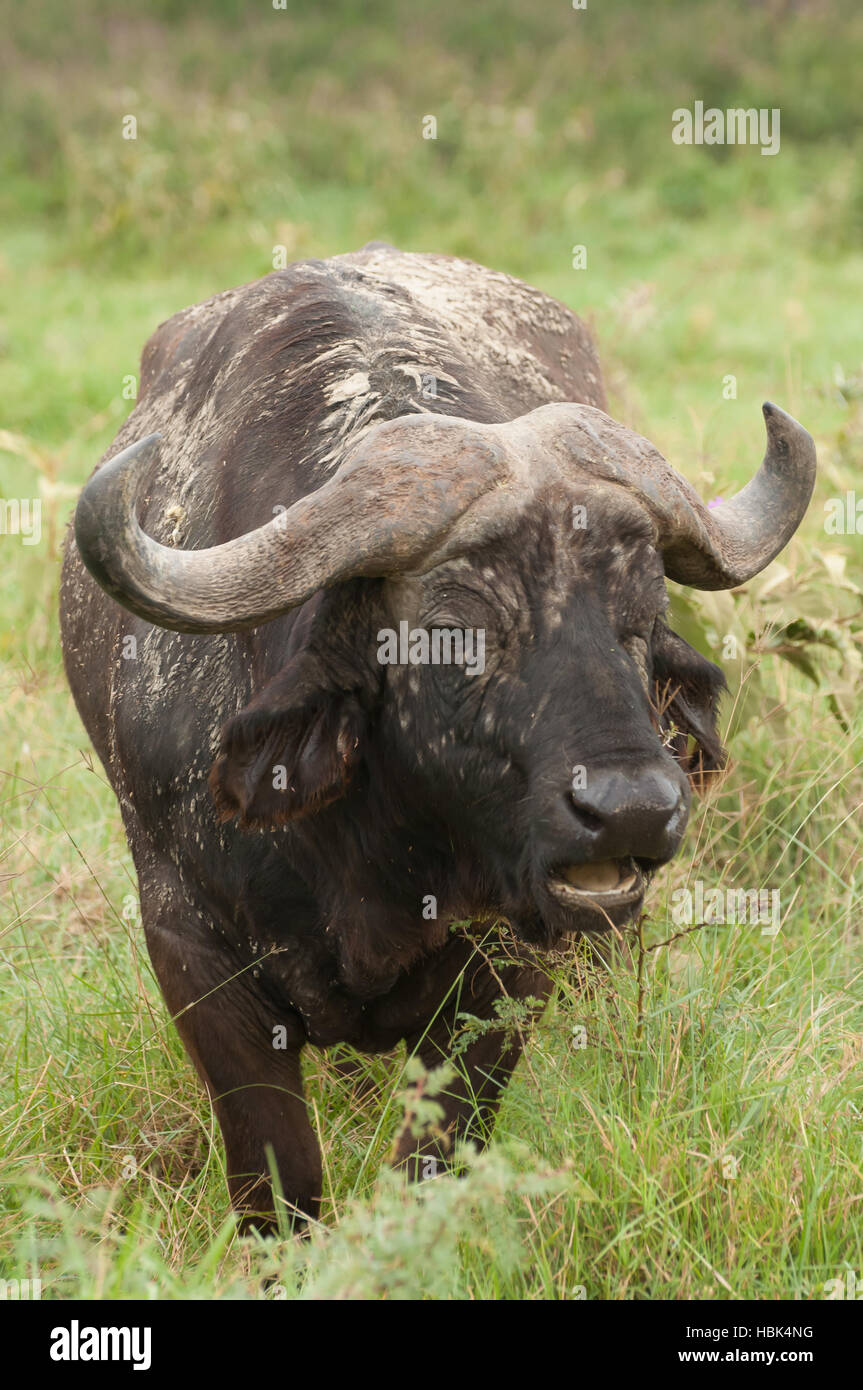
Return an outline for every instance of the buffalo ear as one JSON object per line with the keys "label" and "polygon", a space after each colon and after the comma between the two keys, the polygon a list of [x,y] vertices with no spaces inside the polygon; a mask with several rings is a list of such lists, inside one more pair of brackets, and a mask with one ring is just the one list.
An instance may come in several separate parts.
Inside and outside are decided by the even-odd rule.
{"label": "buffalo ear", "polygon": [[727,687],[722,670],[705,658],[658,619],[655,625],[652,641],[654,685],[654,706],[661,733],[669,736],[668,745],[698,793],[704,790],[712,774],[719,772],[726,764],[727,754],[717,731],[719,699]]}
{"label": "buffalo ear", "polygon": [[285,706],[258,704],[239,713],[223,728],[219,753],[208,782],[221,821],[237,816],[242,827],[271,828],[318,811],[344,794],[360,757],[359,746],[366,718],[356,697],[346,692],[317,691],[305,700]]}

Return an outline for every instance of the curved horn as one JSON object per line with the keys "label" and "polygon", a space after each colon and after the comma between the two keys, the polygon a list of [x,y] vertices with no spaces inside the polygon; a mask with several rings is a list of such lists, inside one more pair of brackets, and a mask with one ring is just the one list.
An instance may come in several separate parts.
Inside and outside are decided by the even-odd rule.
{"label": "curved horn", "polygon": [[813,492],[816,468],[816,452],[812,437],[796,420],[768,401],[762,407],[767,433],[767,450],[756,476],[733,498],[710,509],[701,504],[695,510],[682,494],[670,505],[668,516],[672,523],[661,543],[668,578],[704,590],[733,588],[748,581],[766,567],[786,545],[802,521]]}
{"label": "curved horn", "polygon": [[419,573],[497,532],[552,473],[595,477],[627,487],[653,514],[668,577],[700,589],[734,588],[762,571],[783,548],[801,522],[815,485],[815,445],[806,430],[775,405],[764,404],[768,449],[756,477],[729,502],[710,509],[650,444],[595,408],[570,404],[545,405],[507,423],[486,426],[455,417],[419,415],[401,417],[372,427],[330,481],[257,530],[205,550],[184,551],[161,545],[143,532],[137,520],[137,500],[158,456],[159,435],[151,435],[127,448],[97,470],[80,495],[74,532],[81,557],[95,578],[119,603],[159,626],[194,633],[228,632],[258,626],[303,603],[319,589],[350,578]]}
{"label": "curved horn", "polygon": [[260,625],[303,603],[322,587],[353,577],[392,575],[420,568],[475,501],[507,477],[504,442],[459,418],[426,415],[401,417],[375,426],[367,433],[350,458],[327,483],[260,528],[216,547],[185,551],[162,545],[144,533],[137,520],[137,500],[159,451],[160,435],[151,435],[131,445],[99,468],[84,488],[75,514],[75,537],[83,562],[104,589],[122,605],[161,627],[192,633],[236,631]]}
{"label": "curved horn", "polygon": [[767,450],[758,473],[734,498],[715,507],[707,507],[686,479],[676,472],[649,441],[592,407],[551,404],[524,418],[535,432],[542,431],[547,447],[557,449],[564,472],[572,479],[594,478],[622,486],[650,511],[658,530],[657,546],[662,551],[667,577],[699,589],[730,589],[745,582],[765,568],[787,544],[803,518],[814,488],[816,457],[812,436],[796,421],[769,401],[762,406],[767,432]]}

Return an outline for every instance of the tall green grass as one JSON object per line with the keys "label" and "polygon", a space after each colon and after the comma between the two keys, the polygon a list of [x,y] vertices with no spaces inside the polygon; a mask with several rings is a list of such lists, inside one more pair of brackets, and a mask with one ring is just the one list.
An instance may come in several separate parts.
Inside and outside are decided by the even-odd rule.
{"label": "tall green grass", "polygon": [[[0,834],[0,1278],[40,1276],[50,1297],[812,1298],[848,1267],[863,1275],[861,1122],[861,720],[859,711],[861,538],[826,533],[824,502],[859,486],[863,422],[860,10],[850,3],[536,6],[501,0],[481,7],[337,2],[326,7],[156,3],[131,11],[94,0],[71,8],[51,0],[37,7],[2,7],[0,106],[0,497],[42,499],[42,543],[0,536]],[[726,720],[734,767],[694,815],[683,850],[652,890],[642,941],[597,971],[578,948],[549,962],[559,988],[506,1098],[492,1151],[460,1183],[443,1178],[411,1192],[386,1175],[385,1160],[401,1118],[405,1060],[308,1053],[306,1077],[326,1160],[322,1222],[308,1243],[238,1243],[230,1217],[219,1133],[161,1003],[136,923],[135,884],[114,801],[80,727],[60,672],[56,612],[59,547],[72,498],[131,407],[123,389],[155,324],[185,304],[269,271],[275,245],[298,257],[348,250],[373,237],[468,256],[535,281],[589,318],[599,339],[614,414],[646,433],[708,498],[735,490],[761,459],[763,398],[789,408],[816,434],[821,465],[815,499],[798,537],[778,564],[736,596],[674,596],[680,628],[714,657],[733,635]],[[782,152],[672,147],[671,111],[700,97],[713,104],[781,107]],[[750,925],[683,931],[671,918],[675,891],[700,879],[708,886],[780,889],[785,916],[775,938]],[[121,139],[125,115],[138,117],[138,140]],[[573,245],[587,246],[587,270],[572,269]],[[422,140],[423,116],[436,116],[437,140]]]}

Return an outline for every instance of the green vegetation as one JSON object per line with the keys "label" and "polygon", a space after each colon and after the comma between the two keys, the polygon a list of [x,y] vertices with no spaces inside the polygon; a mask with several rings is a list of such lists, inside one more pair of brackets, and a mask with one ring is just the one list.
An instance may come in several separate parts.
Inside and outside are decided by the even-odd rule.
{"label": "green vegetation", "polygon": [[[0,7],[0,497],[42,499],[42,542],[0,535],[0,738],[0,1278],[42,1277],[44,1296],[562,1298],[642,1298],[821,1297],[824,1283],[851,1268],[863,1276],[861,810],[861,537],[825,531],[825,502],[863,485],[863,349],[860,332],[863,279],[863,12],[856,3],[591,2],[584,12],[560,3],[352,0],[274,10],[268,0],[154,1],[131,9],[102,0]],[[71,500],[132,405],[127,384],[149,332],[179,307],[269,271],[276,245],[295,258],[352,249],[373,238],[470,257],[528,279],[570,304],[594,324],[615,415],[648,435],[705,496],[728,495],[756,468],[763,448],[760,401],[771,398],[805,422],[819,443],[820,477],[807,521],[783,558],[741,594],[675,597],[681,629],[723,663],[732,689],[725,716],[734,767],[694,814],[684,847],[648,899],[647,948],[676,935],[671,895],[688,884],[781,891],[782,930],[709,925],[643,955],[641,980],[622,956],[607,976],[589,969],[580,947],[551,965],[560,987],[507,1096],[493,1149],[461,1183],[445,1178],[408,1192],[384,1168],[402,1112],[403,1061],[311,1054],[306,1069],[325,1154],[324,1220],[310,1242],[259,1247],[235,1238],[217,1130],[154,984],[135,917],[135,884],[115,802],[78,722],[59,665],[56,601],[60,543]],[[781,108],[781,153],[770,159],[751,147],[674,147],[671,111],[699,99],[711,105]],[[573,270],[573,246],[586,246],[587,269]],[[137,140],[121,138],[126,116],[137,117]]]}

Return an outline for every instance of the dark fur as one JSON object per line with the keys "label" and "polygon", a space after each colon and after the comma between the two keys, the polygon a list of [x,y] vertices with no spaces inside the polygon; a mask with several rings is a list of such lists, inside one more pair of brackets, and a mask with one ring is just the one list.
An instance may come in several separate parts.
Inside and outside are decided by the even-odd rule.
{"label": "dark fur", "polygon": [[[525,943],[549,946],[566,933],[605,926],[554,905],[544,890],[551,868],[625,850],[587,847],[589,812],[574,815],[568,791],[571,766],[627,768],[634,787],[646,769],[673,769],[664,736],[688,775],[722,764],[715,721],[721,674],[665,627],[663,571],[647,518],[607,490],[591,498],[592,530],[573,548],[566,499],[550,496],[521,518],[505,541],[408,583],[372,579],[343,584],[256,631],[223,637],[186,636],[153,628],[107,599],[67,545],[62,598],[64,654],[78,708],[118,796],[139,878],[143,923],[157,976],[191,1057],[211,1094],[224,1135],[232,1197],[238,1210],[266,1225],[273,1213],[265,1150],[271,1144],[289,1208],[316,1213],[321,1163],[302,1097],[299,1056],[305,1042],[385,1052],[405,1038],[430,1067],[445,1054],[460,1009],[491,1019],[501,992],[544,1000],[549,984]],[[184,547],[211,545],[251,530],[327,479],[351,438],[330,405],[334,383],[359,371],[371,387],[354,424],[422,409],[500,422],[553,399],[605,405],[587,330],[568,311],[514,281],[440,258],[433,268],[487,297],[489,329],[527,348],[534,368],[524,383],[484,358],[472,330],[460,336],[414,297],[400,270],[435,260],[392,255],[392,280],[383,280],[379,252],[299,265],[177,316],[158,330],[143,353],[141,398],[110,453],[156,428],[163,432],[162,463],[141,480],[141,525],[167,543],[178,503]],[[456,1136],[483,1142],[520,1046],[493,1030],[472,1043],[445,1104],[446,1140],[403,1138],[397,1158],[415,1171],[422,1155],[445,1159]],[[404,618],[413,626],[482,627],[487,633],[486,674],[468,679],[457,667],[385,668],[376,663],[377,631]],[[449,932],[451,920],[497,918],[512,924],[514,963],[493,971],[468,937]],[[421,362],[442,384],[436,399],[424,401],[400,361]],[[659,856],[626,843],[649,875]],[[631,651],[646,651],[650,682],[646,690]],[[285,767],[287,791],[272,788],[273,766]],[[123,659],[122,640],[137,638],[138,659]],[[422,915],[427,894],[437,898],[437,918]],[[272,1046],[277,1025],[287,1028],[288,1047]]]}

